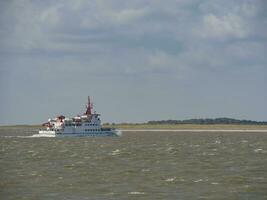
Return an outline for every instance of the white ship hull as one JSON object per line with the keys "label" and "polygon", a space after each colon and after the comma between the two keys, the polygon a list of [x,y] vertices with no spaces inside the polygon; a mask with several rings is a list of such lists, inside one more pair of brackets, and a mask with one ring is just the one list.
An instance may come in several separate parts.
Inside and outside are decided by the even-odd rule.
{"label": "white ship hull", "polygon": [[72,136],[70,137],[77,136],[75,137],[90,136],[96,137],[103,136],[119,136],[121,135],[120,131],[116,130],[104,131],[92,131],[88,132],[70,133],[71,132],[66,133],[58,131],[52,130],[40,130],[39,132],[39,136],[48,137],[61,137]]}

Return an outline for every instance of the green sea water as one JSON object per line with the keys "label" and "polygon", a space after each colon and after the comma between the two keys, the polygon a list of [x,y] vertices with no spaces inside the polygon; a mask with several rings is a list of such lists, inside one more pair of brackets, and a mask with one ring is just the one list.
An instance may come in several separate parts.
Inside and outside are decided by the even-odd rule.
{"label": "green sea water", "polygon": [[0,128],[0,199],[25,199],[29,200],[42,199],[46,200],[55,199],[80,200],[107,199],[252,199],[267,200],[267,133],[227,133],[211,132],[207,133],[173,132],[123,132],[122,137],[86,137],[46,138],[30,137],[38,131],[30,128]]}

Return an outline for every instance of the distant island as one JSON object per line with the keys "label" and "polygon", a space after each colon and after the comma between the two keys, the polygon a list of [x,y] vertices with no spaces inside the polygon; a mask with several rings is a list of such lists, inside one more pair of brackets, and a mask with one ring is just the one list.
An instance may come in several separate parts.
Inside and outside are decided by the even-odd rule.
{"label": "distant island", "polygon": [[221,118],[201,118],[182,120],[158,120],[150,121],[143,123],[126,123],[128,122],[120,123],[104,123],[104,125],[149,125],[181,125],[185,124],[202,125],[247,125],[267,125],[267,121],[260,121],[246,120],[242,120],[230,118],[223,117]]}
{"label": "distant island", "polygon": [[242,120],[230,118],[222,117],[224,118],[213,118],[215,119],[209,118],[190,119],[184,120],[164,120],[150,121],[143,123],[104,123],[103,125],[107,127],[110,127],[124,129],[244,129],[244,130],[248,129],[252,130],[253,129],[267,129],[267,122],[265,121]]}
{"label": "distant island", "polygon": [[201,124],[205,125],[214,124],[226,124],[245,125],[267,125],[267,122],[265,121],[258,121],[246,120],[242,120],[230,118],[223,117],[225,118],[219,118],[211,119],[213,118],[197,119],[179,120],[168,120],[152,121],[148,121],[147,124]]}

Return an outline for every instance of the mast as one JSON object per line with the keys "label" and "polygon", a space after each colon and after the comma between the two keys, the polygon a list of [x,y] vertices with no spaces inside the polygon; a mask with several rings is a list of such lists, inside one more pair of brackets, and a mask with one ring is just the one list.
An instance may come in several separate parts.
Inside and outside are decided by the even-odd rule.
{"label": "mast", "polygon": [[90,100],[90,96],[88,96],[88,102],[86,106],[86,110],[85,115],[91,115],[92,114],[92,110],[93,106]]}

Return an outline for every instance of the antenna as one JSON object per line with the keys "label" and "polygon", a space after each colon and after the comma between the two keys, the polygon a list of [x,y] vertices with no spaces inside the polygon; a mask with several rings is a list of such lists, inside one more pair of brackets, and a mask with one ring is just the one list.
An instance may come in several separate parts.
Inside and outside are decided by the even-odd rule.
{"label": "antenna", "polygon": [[93,104],[92,104],[90,100],[90,96],[88,96],[88,101],[86,106],[86,110],[85,114],[87,115],[91,115],[92,113]]}

